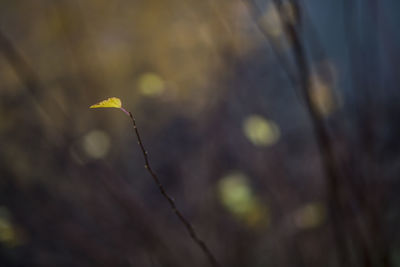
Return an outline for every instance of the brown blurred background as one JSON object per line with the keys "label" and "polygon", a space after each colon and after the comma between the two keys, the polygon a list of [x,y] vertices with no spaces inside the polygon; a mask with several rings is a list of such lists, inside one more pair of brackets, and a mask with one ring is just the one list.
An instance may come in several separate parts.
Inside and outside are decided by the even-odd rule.
{"label": "brown blurred background", "polygon": [[227,0],[211,1],[178,0],[96,1],[61,0],[14,1],[3,0],[0,6],[0,266],[209,266],[207,258],[190,238],[182,224],[172,212],[146,170],[129,118],[116,109],[88,110],[90,105],[112,96],[120,97],[124,107],[134,114],[153,168],[168,191],[222,266],[308,266],[400,266],[399,206],[400,134],[399,48],[400,2],[393,0],[287,0]]}

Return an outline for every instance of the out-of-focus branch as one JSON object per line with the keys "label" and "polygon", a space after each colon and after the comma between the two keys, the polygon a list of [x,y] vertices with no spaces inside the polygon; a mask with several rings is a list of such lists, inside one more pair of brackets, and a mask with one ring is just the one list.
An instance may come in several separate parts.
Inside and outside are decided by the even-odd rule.
{"label": "out-of-focus branch", "polygon": [[[311,119],[313,130],[321,156],[322,164],[327,181],[328,204],[333,226],[334,236],[341,266],[350,266],[349,258],[344,230],[341,221],[341,216],[342,206],[340,196],[340,177],[335,165],[335,160],[333,147],[327,131],[324,125],[323,118],[312,102],[310,91],[311,86],[310,81],[310,76],[311,72],[307,60],[305,50],[295,26],[285,11],[281,0],[272,0],[277,9],[283,27],[290,44],[292,45],[294,58],[299,74],[300,89],[304,98],[306,107]],[[299,7],[297,5],[297,12],[298,20],[301,20]]]}
{"label": "out-of-focus branch", "polygon": [[259,20],[262,15],[262,13],[258,7],[254,0],[243,0],[244,3],[247,7],[251,16],[254,18],[255,25],[265,38],[269,44],[272,51],[276,58],[278,63],[286,74],[290,83],[294,87],[296,86],[297,82],[296,76],[293,73],[291,69],[289,61],[279,49],[276,45],[274,41],[264,27],[261,25]]}
{"label": "out-of-focus branch", "polygon": [[[54,118],[50,115],[51,113],[46,111],[44,107],[40,104],[41,94],[44,90],[44,87],[41,82],[39,77],[29,63],[25,60],[23,56],[18,50],[9,38],[0,30],[0,51],[13,69],[15,73],[21,82],[25,90],[28,97],[29,97],[37,111],[39,116],[43,119],[39,121],[45,124],[50,122],[54,124]],[[54,127],[47,127],[53,131],[59,131]],[[59,142],[54,142],[55,145],[59,145]],[[58,133],[59,136],[62,133]],[[60,109],[61,113],[63,111]]]}
{"label": "out-of-focus branch", "polygon": [[[1,52],[12,68],[22,84],[26,95],[31,102],[39,118],[38,122],[42,123],[44,127],[48,130],[48,135],[47,137],[55,147],[62,147],[63,141],[59,138],[63,136],[68,136],[68,132],[65,131],[70,128],[61,129],[57,127],[56,119],[50,111],[41,103],[42,93],[45,92],[45,86],[43,85],[39,76],[32,66],[26,61],[24,57],[10,39],[0,30],[0,54]],[[54,107],[58,108],[57,111],[69,119],[69,115],[62,109],[56,105]]]}
{"label": "out-of-focus branch", "polygon": [[19,78],[26,88],[34,98],[37,98],[40,92],[41,87],[38,76],[36,74],[33,70],[20,54],[13,44],[4,33],[0,30],[0,52],[2,52],[4,56],[10,64]]}
{"label": "out-of-focus branch", "polygon": [[[371,246],[369,252],[371,260],[374,260],[386,267],[392,266],[390,254],[390,249],[381,220],[380,208],[374,202],[375,199],[367,195],[366,188],[371,187],[371,181],[375,183],[380,174],[380,167],[375,155],[376,151],[377,136],[376,131],[372,122],[376,120],[379,115],[380,109],[373,101],[374,97],[373,94],[379,94],[382,88],[380,88],[383,83],[380,69],[379,58],[381,58],[379,46],[381,45],[379,36],[382,29],[380,24],[381,2],[368,0],[361,8],[365,9],[367,14],[363,15],[357,11],[355,3],[351,1],[342,1],[343,9],[343,21],[349,61],[350,82],[354,96],[361,99],[355,106],[354,113],[356,113],[359,132],[359,139],[361,143],[352,149],[355,158],[364,163],[367,171],[360,171],[358,185],[362,184],[364,190],[353,190],[357,195],[364,218],[363,222],[367,229],[367,234],[369,234]],[[377,194],[379,201],[385,200],[385,196],[382,192]],[[364,76],[363,72],[374,73],[374,75]],[[368,42],[364,40],[369,33]]]}

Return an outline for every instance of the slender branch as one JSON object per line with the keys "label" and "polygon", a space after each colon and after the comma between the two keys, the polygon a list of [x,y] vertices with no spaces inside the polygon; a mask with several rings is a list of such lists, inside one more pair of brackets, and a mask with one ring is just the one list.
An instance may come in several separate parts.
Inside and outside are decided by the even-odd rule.
{"label": "slender branch", "polygon": [[[37,112],[38,120],[35,121],[42,123],[45,128],[49,130],[49,133],[54,135],[46,137],[52,139],[56,136],[61,136],[62,132],[60,128],[56,127],[55,119],[52,114],[41,102],[42,95],[46,90],[46,89],[33,66],[31,66],[9,37],[0,29],[0,54],[2,54],[16,74],[25,91],[27,96],[28,96]],[[57,105],[53,106],[58,109],[56,111],[66,116],[68,115]],[[52,143],[60,147],[60,142],[58,138],[57,141]]]}
{"label": "slender branch", "polygon": [[271,49],[282,69],[285,74],[286,74],[289,81],[294,88],[297,83],[297,77],[292,73],[289,60],[287,59],[279,49],[276,44],[276,42],[267,31],[260,23],[260,18],[262,14],[254,0],[243,0],[243,2],[247,7],[251,16],[254,18],[255,25],[260,32],[264,37],[269,44]]}
{"label": "slender branch", "polygon": [[8,37],[0,30],[0,51],[4,56],[7,60],[12,68],[14,69],[16,74],[34,99],[37,100],[38,97],[42,87],[40,83],[37,75],[33,69],[26,61]]}
{"label": "slender branch", "polygon": [[176,206],[175,202],[171,196],[169,196],[155,173],[152,169],[148,158],[148,154],[144,147],[143,143],[140,136],[135,120],[131,112],[128,112],[129,115],[133,124],[134,130],[141,150],[144,158],[145,163],[145,167],[157,185],[161,193],[168,202],[172,210],[177,216],[179,220],[183,223],[192,239],[200,248],[206,255],[209,261],[213,267],[217,267],[221,266],[216,259],[216,258],[210,250],[204,241],[199,238],[191,223],[183,216]]}
{"label": "slender branch", "polygon": [[0,30],[0,51],[9,64],[16,74],[24,87],[28,95],[37,109],[42,116],[46,116],[46,119],[50,119],[49,118],[48,114],[40,103],[40,98],[43,87],[37,74],[34,70],[28,63],[9,38]]}

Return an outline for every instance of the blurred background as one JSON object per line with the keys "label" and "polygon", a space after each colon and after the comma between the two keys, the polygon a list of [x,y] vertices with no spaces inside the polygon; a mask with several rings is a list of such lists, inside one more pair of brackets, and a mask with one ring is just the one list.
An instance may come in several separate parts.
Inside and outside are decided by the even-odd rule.
{"label": "blurred background", "polygon": [[222,266],[266,267],[271,266],[400,266],[400,238],[398,228],[400,221],[400,138],[400,92],[398,88],[400,64],[400,2],[395,0],[289,0],[227,0],[211,1],[180,0],[94,1],[64,0],[11,1],[3,0],[0,6],[0,266],[211,266],[205,256],[172,211],[147,172],[129,118],[117,109],[89,110],[90,105],[112,96],[120,97],[124,107],[134,114],[153,168],[167,190]]}

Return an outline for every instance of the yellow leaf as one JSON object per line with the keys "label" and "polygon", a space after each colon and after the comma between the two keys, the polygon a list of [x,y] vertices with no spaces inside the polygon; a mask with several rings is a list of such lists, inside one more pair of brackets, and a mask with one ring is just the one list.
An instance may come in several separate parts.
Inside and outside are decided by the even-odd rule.
{"label": "yellow leaf", "polygon": [[90,106],[90,108],[121,108],[122,106],[121,101],[120,99],[115,97],[110,97],[112,98],[109,98],[100,102]]}

